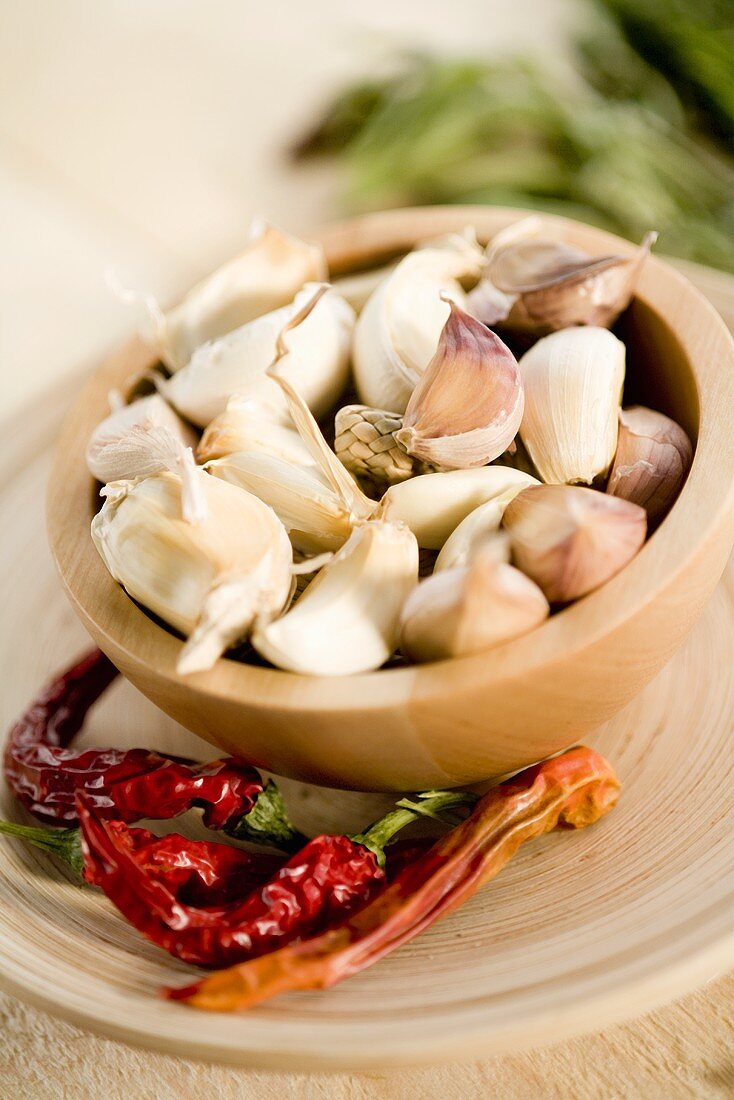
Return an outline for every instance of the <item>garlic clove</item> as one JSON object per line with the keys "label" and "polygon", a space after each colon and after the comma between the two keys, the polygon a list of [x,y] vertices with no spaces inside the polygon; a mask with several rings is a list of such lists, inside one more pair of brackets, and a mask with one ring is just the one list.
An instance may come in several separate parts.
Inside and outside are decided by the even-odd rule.
{"label": "garlic clove", "polygon": [[304,313],[304,307],[320,288],[312,284],[304,287],[289,305],[266,314],[198,349],[185,367],[158,385],[164,396],[184,415],[203,428],[225,411],[228,400],[234,395],[263,401],[273,407],[281,421],[288,423],[287,405],[278,387],[268,375],[267,370],[275,357],[278,338],[284,327],[298,317],[303,320],[291,330],[290,341],[293,356],[291,364],[284,364],[283,371],[318,415],[323,415],[343,391],[348,381],[350,345],[354,323],[354,313],[350,306],[327,286],[312,310]]}
{"label": "garlic clove", "polygon": [[371,517],[377,505],[365,495],[328,445],[305,401],[289,380],[288,374],[299,374],[301,349],[295,338],[324,297],[329,288],[317,288],[302,305],[298,313],[288,320],[276,338],[274,359],[266,371],[267,379],[281,395],[298,434],[311,459],[311,465],[297,464],[266,453],[234,453],[208,464],[210,473],[256,494],[273,508],[287,529],[295,547],[306,553],[318,553],[339,548],[348,537],[355,523]]}
{"label": "garlic clove", "polygon": [[277,410],[261,401],[233,396],[228,402],[226,409],[207,426],[197,447],[198,462],[205,463],[238,452],[264,452],[298,465],[313,466],[315,461],[295,428],[279,421]]}
{"label": "garlic clove", "polygon": [[446,469],[463,469],[485,465],[504,452],[516,435],[522,419],[524,404],[523,388],[516,359],[510,350],[496,335],[453,303],[449,303],[451,312],[441,333],[436,352],[413,391],[396,438],[410,455]]}
{"label": "garlic clove", "polygon": [[401,613],[400,632],[400,649],[414,661],[440,660],[481,652],[530,631],[540,624],[549,614],[548,602],[538,586],[517,569],[498,558],[492,547],[478,549],[468,564],[443,571],[425,579],[410,593]]}
{"label": "garlic clove", "polygon": [[465,303],[467,311],[476,319],[491,328],[503,322],[507,319],[518,296],[504,293],[495,286],[488,277],[483,277],[466,295]]}
{"label": "garlic clove", "polygon": [[430,247],[418,248],[404,257],[393,271],[379,283],[360,314],[355,328],[353,352],[354,375],[359,398],[366,405],[400,413],[405,410],[413,388],[434,355],[441,331],[450,312],[448,303],[440,297],[443,293],[462,306],[466,300],[459,281],[462,277],[478,277],[485,259],[477,244],[460,235],[454,235]]}
{"label": "garlic clove", "polygon": [[280,618],[258,626],[252,635],[252,643],[261,654],[278,667],[306,675],[348,675],[379,668],[396,649],[400,611],[409,592],[418,581],[418,548],[414,536],[402,526],[379,522],[367,522],[354,529],[348,541],[311,583],[292,609]]}
{"label": "garlic clove", "polygon": [[135,302],[145,307],[142,337],[156,350],[166,367],[173,372],[185,367],[198,347],[289,303],[304,284],[327,279],[327,267],[321,246],[302,241],[265,222],[257,222],[251,227],[249,244],[242,253],[196,285],[175,308],[164,314],[151,295],[140,295],[119,289],[117,293],[125,300]]}
{"label": "garlic clove", "polygon": [[182,514],[182,479],[169,472],[140,480],[116,482],[104,489],[105,503],[92,522],[92,538],[111,575],[137,601],[188,638],[176,667],[181,674],[208,668],[231,645],[245,638],[255,619],[265,619],[280,613],[290,596],[292,550],[285,531],[272,510],[255,497],[198,471],[204,487],[206,515],[197,526],[186,522]]}
{"label": "garlic clove", "polygon": [[672,505],[680,491],[692,461],[692,445],[684,430],[673,420],[659,412],[638,406],[620,410],[618,445],[606,492],[645,507],[650,525],[660,522]]}
{"label": "garlic clove", "polygon": [[280,389],[284,398],[292,421],[325,481],[329,484],[356,520],[371,518],[376,504],[365,495],[328,445],[314,416],[303,397],[293,385],[289,375],[298,372],[300,348],[293,346],[293,335],[298,332],[303,322],[316,307],[323,292],[323,287],[304,305],[300,314],[289,321],[279,335],[276,346],[276,356],[268,370],[268,375]]}
{"label": "garlic clove", "polygon": [[370,269],[338,277],[331,280],[334,290],[338,293],[350,304],[357,314],[361,313],[370,297],[381,282],[391,274],[399,261],[396,261]]}
{"label": "garlic clove", "polygon": [[529,484],[539,484],[533,478],[531,481],[513,485],[510,489],[474,509],[459,523],[449,536],[439,553],[434,566],[434,573],[467,565],[478,548],[490,538],[496,537],[501,525],[505,509],[512,499]]}
{"label": "garlic clove", "polygon": [[196,436],[159,394],[152,394],[135,400],[128,405],[120,402],[119,395],[114,395],[114,405],[109,415],[97,425],[88,442],[86,453],[86,462],[92,476],[103,483],[134,478],[159,471],[165,467],[151,462],[149,455],[138,444],[146,437],[139,435],[130,438],[130,429],[137,426],[147,431],[156,428],[166,429],[168,436],[178,440],[183,447],[196,446]]}
{"label": "garlic clove", "polygon": [[380,491],[384,491],[385,486],[397,483],[426,471],[426,464],[408,454],[396,438],[396,433],[403,425],[402,417],[398,414],[361,405],[349,405],[341,408],[336,414],[334,450],[338,458],[350,473],[372,484]]}
{"label": "garlic clove", "polygon": [[625,373],[625,346],[607,329],[591,326],[562,329],[540,340],[521,358],[519,365],[525,393],[525,408],[519,434],[542,480],[548,483],[592,483],[595,478],[606,475],[612,463],[617,446],[618,416]]}
{"label": "garlic clove", "polygon": [[214,477],[253,494],[272,508],[288,532],[294,546],[305,553],[316,553],[326,550],[338,549],[350,535],[355,518],[343,500],[315,466],[298,464],[268,453],[254,451],[234,453],[208,463],[206,468]]}
{"label": "garlic clove", "polygon": [[521,240],[498,252],[489,263],[487,277],[499,291],[515,299],[506,320],[508,329],[538,336],[574,325],[590,325],[610,327],[630,302],[642,266],[656,239],[656,233],[648,233],[634,256],[608,255],[595,257],[561,242],[548,239]]}
{"label": "garlic clove", "polygon": [[509,533],[513,563],[538,584],[551,603],[564,603],[589,593],[620,571],[635,555],[646,539],[646,512],[637,505],[592,489],[563,485],[541,485],[524,490],[506,507],[502,527]]}
{"label": "garlic clove", "polygon": [[424,474],[390,487],[381,499],[376,515],[390,521],[404,523],[412,530],[422,548],[439,550],[457,526],[475,509],[491,500],[501,500],[537,483],[536,479],[520,471],[495,465],[473,469]]}

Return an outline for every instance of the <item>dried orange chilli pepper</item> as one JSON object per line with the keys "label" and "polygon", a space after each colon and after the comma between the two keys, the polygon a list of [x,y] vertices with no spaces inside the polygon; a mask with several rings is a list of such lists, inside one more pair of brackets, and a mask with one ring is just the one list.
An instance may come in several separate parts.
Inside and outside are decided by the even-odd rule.
{"label": "dried orange chilli pepper", "polygon": [[579,747],[527,770],[489,791],[478,803],[469,817],[443,837],[423,856],[403,869],[381,892],[342,924],[315,936],[215,974],[184,988],[166,990],[164,995],[202,1009],[225,1012],[245,1009],[285,991],[328,987],[364,969],[409,940],[462,903],[502,869],[521,844],[561,825],[579,828],[595,822],[616,804],[620,784],[608,761],[589,748]]}

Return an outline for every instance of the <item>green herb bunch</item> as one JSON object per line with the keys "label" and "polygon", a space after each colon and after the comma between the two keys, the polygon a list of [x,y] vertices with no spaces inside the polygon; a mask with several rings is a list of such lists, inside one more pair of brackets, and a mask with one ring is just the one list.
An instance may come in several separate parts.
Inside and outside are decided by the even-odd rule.
{"label": "green herb bunch", "polygon": [[726,0],[591,0],[593,11],[588,30],[573,46],[574,66],[548,65],[528,56],[487,60],[451,60],[420,54],[400,55],[388,75],[343,90],[313,131],[295,146],[296,157],[325,155],[337,157],[344,167],[344,206],[353,210],[404,204],[486,202],[536,208],[580,218],[637,240],[651,227],[658,229],[666,252],[734,271],[734,4]]}

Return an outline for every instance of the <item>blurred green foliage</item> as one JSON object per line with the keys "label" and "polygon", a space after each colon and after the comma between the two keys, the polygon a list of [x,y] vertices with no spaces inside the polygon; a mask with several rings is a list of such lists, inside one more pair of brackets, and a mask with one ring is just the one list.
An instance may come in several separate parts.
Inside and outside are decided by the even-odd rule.
{"label": "blurred green foliage", "polygon": [[574,43],[574,68],[528,57],[457,61],[417,54],[401,55],[388,77],[360,83],[341,92],[315,128],[295,149],[296,156],[337,156],[345,168],[345,206],[354,210],[405,204],[487,202],[543,209],[590,221],[636,240],[650,227],[659,230],[663,251],[734,271],[734,2],[725,0],[590,0],[594,13],[587,32]]}

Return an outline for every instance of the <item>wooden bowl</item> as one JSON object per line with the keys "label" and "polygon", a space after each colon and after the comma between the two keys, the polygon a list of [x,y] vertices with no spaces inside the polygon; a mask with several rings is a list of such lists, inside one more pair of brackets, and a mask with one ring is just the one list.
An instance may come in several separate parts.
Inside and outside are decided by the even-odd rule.
{"label": "wooden bowl", "polygon": [[[134,685],[171,716],[218,747],[279,774],[336,787],[379,790],[401,790],[464,785],[519,768],[582,739],[631,700],[671,656],[698,617],[721,574],[734,540],[734,342],[714,309],[680,274],[654,257],[645,264],[635,300],[617,327],[628,348],[627,401],[643,402],[670,414],[686,428],[696,445],[690,475],[672,511],[631,564],[605,586],[556,615],[532,633],[484,654],[416,667],[402,667],[340,678],[316,679],[223,659],[210,671],[181,678],[174,669],[182,642],[138,607],[109,576],[92,543],[88,525],[97,506],[96,488],[84,462],[85,441],[106,412],[109,389],[130,387],[155,359],[139,340],[132,340],[98,369],[68,415],[59,442],[48,494],[48,528],[52,551],[71,602],[93,638]],[[472,225],[483,240],[522,215],[519,211],[481,207],[450,207],[387,211],[343,223],[320,233],[333,274],[364,268],[410,248],[416,241]],[[594,228],[550,216],[547,221],[562,225],[566,239],[592,253],[632,251],[628,243]]]}

